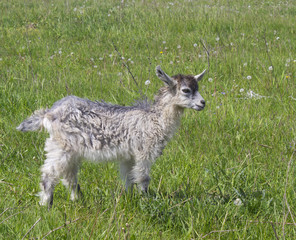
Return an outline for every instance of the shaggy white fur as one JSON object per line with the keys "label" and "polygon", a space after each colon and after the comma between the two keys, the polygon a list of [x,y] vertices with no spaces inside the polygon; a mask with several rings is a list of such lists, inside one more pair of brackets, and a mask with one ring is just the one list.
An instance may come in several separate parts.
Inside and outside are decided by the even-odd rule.
{"label": "shaggy white fur", "polygon": [[202,79],[205,71],[195,76],[180,74],[170,77],[158,66],[155,73],[166,85],[160,89],[152,104],[145,101],[127,107],[115,105],[103,102],[93,102],[87,99],[82,99],[75,96],[69,96],[62,99],[53,104],[52,108],[38,111],[19,125],[17,129],[21,131],[34,131],[44,127],[50,135],[45,144],[46,159],[41,169],[42,174],[41,181],[40,204],[51,206],[53,201],[53,190],[61,178],[63,184],[71,190],[71,200],[76,199],[81,192],[77,180],[77,175],[82,158],[94,161],[110,161],[116,160],[120,162],[120,175],[125,182],[126,190],[136,182],[142,191],[147,191],[150,180],[149,174],[152,163],[159,157],[167,143],[173,136],[179,125],[180,119],[185,107],[199,111],[205,108],[205,102],[198,91],[198,81]]}

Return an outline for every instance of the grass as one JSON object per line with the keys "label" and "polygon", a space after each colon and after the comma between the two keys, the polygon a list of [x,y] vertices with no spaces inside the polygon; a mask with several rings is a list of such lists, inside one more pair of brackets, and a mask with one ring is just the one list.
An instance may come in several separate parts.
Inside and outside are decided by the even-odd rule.
{"label": "grass", "polygon": [[[295,129],[296,67],[295,20],[296,6],[293,1],[187,1],[93,1],[89,0],[47,1],[14,1],[2,0],[0,4],[1,13],[0,55],[0,239],[229,239],[293,239],[295,235],[295,153],[296,133]],[[50,106],[59,99],[69,94],[126,105],[141,97],[139,88],[151,99],[162,83],[155,77],[154,68],[159,64],[170,75],[179,73],[196,74],[208,67],[207,77],[200,84],[201,94],[207,101],[207,109],[198,113],[188,109],[183,118],[181,128],[151,170],[152,179],[148,195],[126,194],[119,178],[118,167],[115,163],[99,164],[84,163],[78,178],[86,200],[73,203],[69,199],[69,193],[60,185],[56,187],[54,205],[51,211],[39,206],[36,194],[39,190],[40,168],[44,159],[43,146],[47,133],[20,133],[14,129],[20,122],[38,108]],[[137,87],[124,62],[128,65],[139,86]],[[209,65],[204,46],[209,52]],[[151,81],[150,86],[144,84],[147,79]],[[114,44],[123,58],[115,51]]]}

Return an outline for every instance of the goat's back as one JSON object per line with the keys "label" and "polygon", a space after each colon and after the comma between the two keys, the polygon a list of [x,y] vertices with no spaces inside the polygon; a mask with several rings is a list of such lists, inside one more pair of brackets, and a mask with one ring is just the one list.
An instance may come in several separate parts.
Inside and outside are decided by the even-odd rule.
{"label": "goat's back", "polygon": [[[53,139],[59,142],[66,150],[92,154],[96,154],[95,152],[101,151],[101,155],[105,150],[104,158],[113,158],[118,155],[126,155],[126,152],[132,152],[141,145],[145,145],[145,141],[148,141],[147,134],[151,134],[151,129],[155,128],[155,120],[153,127],[149,118],[153,117],[147,106],[141,109],[140,105],[126,107],[102,102],[94,102],[87,99],[79,98],[75,96],[68,96],[54,103],[52,107],[46,114],[44,120],[44,126],[48,131]],[[106,156],[110,153],[110,157]]]}

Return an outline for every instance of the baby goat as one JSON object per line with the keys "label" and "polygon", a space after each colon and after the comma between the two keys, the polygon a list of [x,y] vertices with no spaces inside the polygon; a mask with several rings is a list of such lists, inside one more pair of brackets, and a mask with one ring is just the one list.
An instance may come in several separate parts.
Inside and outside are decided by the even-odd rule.
{"label": "baby goat", "polygon": [[126,190],[136,182],[142,191],[147,191],[150,180],[149,174],[152,163],[161,155],[164,148],[179,126],[180,118],[185,108],[191,108],[198,111],[203,110],[205,106],[205,101],[198,91],[198,81],[201,80],[206,70],[195,76],[180,74],[170,77],[157,65],[155,74],[164,82],[165,86],[161,88],[156,96],[153,104],[149,104],[145,101],[134,105],[125,107],[102,102],[95,102],[73,96],[68,96],[54,103],[52,108],[35,111],[33,115],[21,123],[16,129],[23,131],[34,131],[45,127],[50,135],[45,144],[46,158],[45,162],[41,169],[42,174],[41,181],[40,204],[51,206],[53,201],[53,191],[60,178],[63,184],[71,190],[71,199],[75,200],[81,192],[77,180],[77,175],[81,161],[84,158],[95,161],[103,161],[116,160],[120,162],[120,170],[122,178],[125,182]]}

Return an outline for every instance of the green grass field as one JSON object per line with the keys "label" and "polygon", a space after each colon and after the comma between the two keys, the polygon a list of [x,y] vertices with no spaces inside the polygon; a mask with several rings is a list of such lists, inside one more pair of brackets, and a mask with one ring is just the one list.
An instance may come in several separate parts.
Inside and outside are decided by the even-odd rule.
{"label": "green grass field", "polygon": [[[1,0],[0,5],[0,234],[0,239],[295,239],[296,233],[295,175],[296,151],[296,73],[296,5],[294,1],[224,0],[132,1],[58,0],[54,1],[20,0]],[[15,127],[35,110],[52,104],[61,98],[70,94],[95,100],[103,99],[116,104],[128,105],[141,97],[139,89],[151,99],[162,84],[154,74],[154,68],[159,64],[169,74],[197,74],[207,67],[208,71],[200,86],[200,92],[207,102],[205,110],[201,112],[186,109],[181,128],[154,165],[151,172],[152,181],[147,195],[136,192],[132,195],[125,193],[123,184],[119,178],[117,163],[99,164],[84,163],[78,178],[84,195],[84,201],[70,202],[69,194],[60,183],[56,188],[53,208],[40,207],[36,195],[39,191],[40,167],[44,160],[44,142],[47,136],[46,132],[23,133],[16,131]],[[149,86],[144,85],[147,78],[152,82]],[[129,66],[136,83],[125,65]]]}

